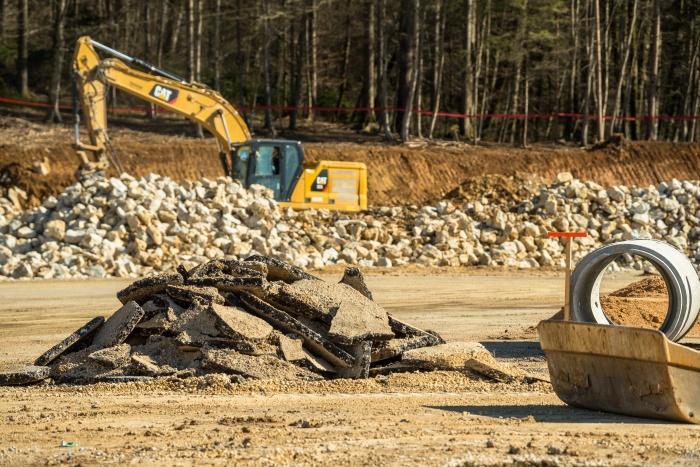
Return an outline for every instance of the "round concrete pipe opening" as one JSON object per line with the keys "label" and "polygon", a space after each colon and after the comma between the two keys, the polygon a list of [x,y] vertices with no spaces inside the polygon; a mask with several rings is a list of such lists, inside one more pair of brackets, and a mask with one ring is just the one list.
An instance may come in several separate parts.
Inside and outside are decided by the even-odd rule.
{"label": "round concrete pipe opening", "polygon": [[650,262],[657,270],[666,284],[668,295],[668,309],[665,319],[659,328],[671,341],[678,341],[688,332],[697,319],[700,306],[700,280],[688,258],[681,252],[669,244],[655,240],[631,240],[608,245],[593,251],[581,260],[572,273],[570,307],[572,320],[577,321],[604,324],[613,324],[604,311],[600,299],[600,285],[607,267],[620,256],[624,254],[636,255]]}

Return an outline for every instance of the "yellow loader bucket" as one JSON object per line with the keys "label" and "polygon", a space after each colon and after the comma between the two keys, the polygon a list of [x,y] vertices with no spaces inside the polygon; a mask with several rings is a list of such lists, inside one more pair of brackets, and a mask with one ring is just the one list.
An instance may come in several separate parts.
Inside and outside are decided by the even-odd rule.
{"label": "yellow loader bucket", "polygon": [[542,321],[538,326],[541,346],[545,354],[553,387],[558,397],[567,404],[578,407],[633,416],[644,417],[698,424],[700,420],[700,352],[669,341],[663,333],[656,330],[619,326],[561,321]]}

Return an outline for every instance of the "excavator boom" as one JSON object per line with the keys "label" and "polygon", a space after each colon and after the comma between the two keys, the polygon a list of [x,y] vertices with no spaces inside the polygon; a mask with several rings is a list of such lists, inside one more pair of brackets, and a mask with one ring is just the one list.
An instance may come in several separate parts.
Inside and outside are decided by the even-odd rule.
{"label": "excavator boom", "polygon": [[[214,136],[219,145],[221,161],[226,175],[232,175],[247,187],[255,183],[264,185],[273,190],[277,202],[295,209],[320,208],[348,211],[359,211],[367,208],[367,182],[366,165],[359,163],[324,161],[305,165],[301,145],[297,142],[281,140],[252,140],[248,127],[235,108],[217,92],[200,83],[187,81],[155,66],[112,49],[87,37],[81,37],[77,42],[73,58],[73,69],[78,97],[83,111],[90,142],[86,143],[79,141],[79,132],[76,125],[76,148],[87,172],[105,168],[108,160],[121,174],[122,168],[107,134],[107,91],[110,86],[183,116],[200,125]],[[96,52],[96,48],[117,57],[101,60]],[[145,68],[149,73],[130,68],[125,62]],[[94,154],[91,162],[88,158],[86,152]]]}

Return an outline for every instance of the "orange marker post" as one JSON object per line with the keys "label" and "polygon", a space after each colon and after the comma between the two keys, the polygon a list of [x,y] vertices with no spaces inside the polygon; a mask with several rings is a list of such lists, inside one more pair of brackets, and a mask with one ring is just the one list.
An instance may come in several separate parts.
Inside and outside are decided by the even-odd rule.
{"label": "orange marker post", "polygon": [[571,266],[572,249],[571,248],[572,238],[577,237],[587,237],[587,232],[548,232],[548,237],[566,237],[566,252],[565,287],[564,321],[570,321],[570,288]]}

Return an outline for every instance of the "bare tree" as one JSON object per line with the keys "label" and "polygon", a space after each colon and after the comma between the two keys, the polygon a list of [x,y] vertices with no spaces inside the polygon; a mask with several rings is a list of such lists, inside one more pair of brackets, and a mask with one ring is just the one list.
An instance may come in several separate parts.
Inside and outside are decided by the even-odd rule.
{"label": "bare tree", "polygon": [[[308,5],[309,9],[308,16],[308,42],[309,50],[308,54],[309,58],[308,75],[308,100],[311,107],[313,109],[317,105],[318,81],[318,60],[317,15],[317,0],[308,0]],[[314,119],[314,112],[311,110],[308,117],[312,120]]]}
{"label": "bare tree", "polygon": [[221,91],[220,80],[220,47],[221,25],[221,0],[214,0],[214,33],[212,39],[213,72],[214,90]]}
{"label": "bare tree", "polygon": [[[147,62],[151,62],[152,58],[151,28],[151,9],[150,0],[144,0],[143,6],[144,10],[143,27],[144,25],[144,58]],[[155,119],[155,104],[148,102],[148,108],[146,117],[150,120]]]}
{"label": "bare tree", "polygon": [[[195,17],[194,40],[194,80],[198,82],[202,80],[201,74],[202,60],[202,33],[203,23],[202,12],[203,14],[202,0],[195,0]],[[196,124],[195,126],[196,138],[203,138],[203,129],[200,124]]]}
{"label": "bare tree", "polygon": [[596,65],[596,83],[597,119],[598,141],[601,142],[605,139],[604,120],[603,97],[602,63],[601,44],[600,6],[599,4],[599,0],[595,0],[593,4],[595,16],[595,43]]}
{"label": "bare tree", "polygon": [[419,30],[420,31],[419,23],[420,0],[402,0],[401,48],[403,57],[399,81],[399,89],[397,93],[398,102],[397,107],[402,109],[399,131],[402,142],[408,141],[409,137],[411,117],[415,95],[417,79]]}
{"label": "bare tree", "polygon": [[64,50],[64,30],[65,18],[67,11],[67,0],[53,0],[52,7],[54,11],[53,43],[52,50],[53,59],[50,90],[49,90],[51,106],[47,120],[57,123],[62,122],[59,107],[59,102],[61,82],[61,74],[63,62]]}
{"label": "bare tree", "polygon": [[378,36],[379,54],[378,52],[380,90],[379,95],[381,111],[380,115],[381,125],[384,130],[386,141],[392,141],[392,137],[390,124],[389,113],[387,109],[388,105],[388,69],[387,43],[386,20],[386,5],[385,0],[378,0],[377,11],[378,9]]}
{"label": "bare tree", "polygon": [[29,21],[28,0],[18,0],[17,8],[18,6],[17,59],[17,72],[18,76],[17,87],[19,94],[26,97],[29,96],[28,55],[28,23]]}
{"label": "bare tree", "polygon": [[[376,6],[374,0],[364,0],[363,4],[366,21],[366,41],[364,45],[363,55],[364,69],[364,78],[362,90],[362,106],[365,108],[374,109],[375,103],[376,88],[375,67],[375,57],[376,41],[375,37],[376,21]],[[370,110],[364,113],[363,123],[366,125],[376,119],[374,110]]]}
{"label": "bare tree", "polygon": [[648,114],[647,127],[647,138],[651,140],[656,140],[658,131],[657,111],[658,101],[657,103],[659,62],[659,53],[661,46],[661,35],[660,31],[661,21],[661,0],[653,0],[652,27],[652,33],[649,66],[649,89],[647,99]]}
{"label": "bare tree", "polygon": [[632,42],[635,32],[635,28],[637,20],[638,4],[638,0],[634,0],[632,6],[632,15],[625,41],[623,59],[620,68],[620,72],[618,80],[614,103],[610,121],[610,132],[611,134],[616,131],[617,118],[620,111],[623,84],[627,78],[627,74],[628,64],[632,47]]}
{"label": "bare tree", "polygon": [[272,115],[271,71],[270,49],[272,38],[270,20],[270,9],[269,0],[262,0],[263,14],[263,25],[264,29],[263,48],[263,59],[265,94],[265,128],[274,136],[276,132]]}
{"label": "bare tree", "polygon": [[[463,0],[463,6],[466,16],[463,33],[463,43],[462,43],[464,58],[464,65],[462,75],[462,84],[460,106],[460,113],[466,115],[474,113],[471,107],[472,101],[472,88],[471,83],[473,79],[473,70],[471,61],[472,57],[474,4],[473,0]],[[467,137],[473,130],[471,123],[471,119],[465,118],[460,119],[460,134]]]}
{"label": "bare tree", "polygon": [[5,46],[6,42],[6,33],[5,24],[6,4],[6,0],[0,0],[0,44]]}
{"label": "bare tree", "polygon": [[440,102],[444,64],[445,60],[444,47],[444,40],[447,15],[447,0],[437,0],[435,7],[435,20],[434,43],[432,71],[431,106],[432,114],[429,129],[428,138],[433,138]]}

